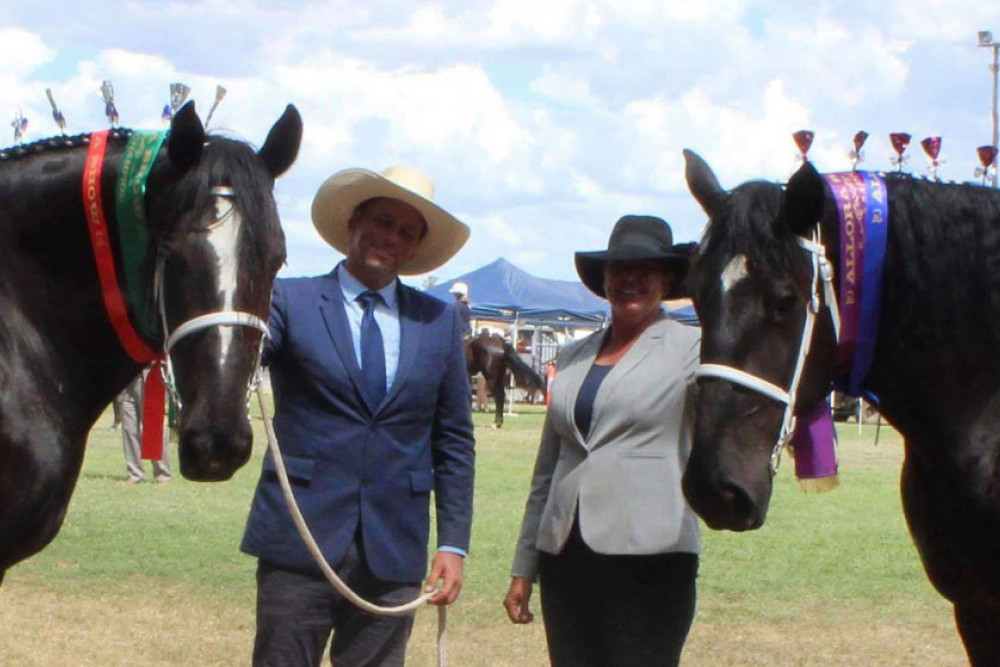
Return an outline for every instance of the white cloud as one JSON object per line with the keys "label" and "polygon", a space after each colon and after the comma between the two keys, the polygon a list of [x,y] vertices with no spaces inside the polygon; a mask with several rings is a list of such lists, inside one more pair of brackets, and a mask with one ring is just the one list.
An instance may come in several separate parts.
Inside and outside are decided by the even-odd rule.
{"label": "white cloud", "polygon": [[583,76],[571,74],[567,75],[560,74],[547,67],[544,73],[532,81],[529,86],[531,91],[540,96],[547,98],[557,104],[588,107],[598,105],[598,99],[592,92],[588,81]]}
{"label": "white cloud", "polygon": [[310,200],[320,183],[339,168],[409,163],[431,174],[438,187],[438,201],[474,226],[468,247],[435,274],[446,278],[504,255],[548,277],[573,278],[572,251],[602,247],[615,220],[624,213],[655,213],[671,220],[679,239],[694,238],[704,221],[684,185],[681,149],[689,146],[708,160],[726,187],[751,178],[785,179],[797,166],[791,133],[802,128],[817,132],[810,158],[824,170],[847,169],[852,136],[859,128],[871,132],[864,167],[888,169],[888,131],[905,130],[915,135],[909,167],[919,172],[925,164],[917,142],[931,133],[943,135],[946,177],[971,178],[975,147],[990,137],[988,53],[974,45],[976,30],[991,29],[1000,37],[1000,5],[979,0],[895,0],[885,3],[815,5],[776,0],[552,0],[496,0],[472,3],[325,0],[303,3],[229,1],[146,3],[110,1],[101,30],[93,30],[89,4],[38,0],[0,14],[0,39],[0,111],[9,117],[20,107],[31,120],[28,140],[55,132],[43,90],[51,87],[74,133],[104,125],[100,80],[113,79],[123,124],[157,128],[170,81],[187,82],[204,117],[219,83],[230,91],[212,122],[259,145],[286,103],[295,103],[306,122],[299,162],[276,186],[290,252],[288,275],[325,272],[338,255],[317,239],[309,217]]}
{"label": "white cloud", "polygon": [[501,242],[513,246],[518,244],[521,240],[522,234],[509,224],[499,215],[493,215],[481,220],[476,226],[476,231],[481,233],[485,232],[491,240]]}
{"label": "white cloud", "polygon": [[0,76],[24,76],[28,75],[40,66],[50,62],[55,56],[57,52],[45,45],[39,35],[19,28],[0,29]]}

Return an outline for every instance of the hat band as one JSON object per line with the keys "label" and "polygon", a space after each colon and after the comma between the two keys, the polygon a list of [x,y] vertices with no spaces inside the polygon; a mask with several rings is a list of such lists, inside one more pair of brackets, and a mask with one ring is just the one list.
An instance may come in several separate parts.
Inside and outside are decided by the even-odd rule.
{"label": "hat band", "polygon": [[609,249],[620,246],[625,247],[643,247],[650,248],[654,247],[664,251],[672,245],[668,239],[660,238],[652,238],[650,234],[640,231],[626,231],[615,236],[609,245]]}
{"label": "hat band", "polygon": [[676,259],[680,258],[679,253],[672,253],[662,248],[651,248],[647,245],[639,245],[621,244],[609,249],[604,255],[602,259],[606,261],[640,259]]}

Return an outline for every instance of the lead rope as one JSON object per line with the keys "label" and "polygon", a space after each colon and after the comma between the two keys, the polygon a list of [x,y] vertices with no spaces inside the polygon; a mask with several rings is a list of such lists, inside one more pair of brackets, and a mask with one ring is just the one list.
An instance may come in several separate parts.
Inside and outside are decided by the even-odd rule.
{"label": "lead rope", "polygon": [[[256,391],[269,446],[274,462],[278,478],[292,518],[305,545],[328,581],[344,598],[362,610],[378,615],[399,617],[405,615],[424,605],[434,592],[425,593],[408,603],[392,607],[385,607],[372,604],[359,596],[345,584],[327,562],[307,525],[294,497],[274,431],[271,418],[267,411],[262,387],[258,385]],[[439,667],[446,667],[446,606],[441,604],[438,608],[438,621],[437,650]]]}

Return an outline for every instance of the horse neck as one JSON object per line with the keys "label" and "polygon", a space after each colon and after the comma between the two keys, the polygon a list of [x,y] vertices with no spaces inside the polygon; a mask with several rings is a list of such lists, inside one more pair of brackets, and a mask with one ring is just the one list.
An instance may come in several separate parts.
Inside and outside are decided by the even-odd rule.
{"label": "horse neck", "polygon": [[889,222],[875,353],[867,385],[879,397],[883,413],[903,431],[923,429],[944,422],[942,411],[950,413],[953,421],[957,410],[975,409],[1000,388],[1000,301],[990,293],[1000,279],[1000,225],[1000,194],[977,186],[946,185],[898,178],[888,180]]}
{"label": "horse neck", "polygon": [[[0,326],[0,363],[12,372],[24,368],[41,386],[38,390],[65,405],[67,419],[95,420],[110,400],[140,369],[121,349],[105,312],[82,200],[82,175],[87,148],[82,147],[34,155],[6,163],[0,169],[0,201],[17,203],[0,214],[0,298],[5,314]],[[110,144],[103,169],[102,190],[106,217],[114,215],[114,187],[122,145]]]}

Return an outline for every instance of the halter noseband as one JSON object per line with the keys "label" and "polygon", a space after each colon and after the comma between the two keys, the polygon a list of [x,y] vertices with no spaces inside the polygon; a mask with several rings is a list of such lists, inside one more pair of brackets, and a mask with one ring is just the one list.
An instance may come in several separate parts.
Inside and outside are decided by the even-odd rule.
{"label": "halter noseband", "polygon": [[811,346],[816,317],[824,304],[829,309],[833,323],[835,338],[839,337],[840,322],[837,302],[833,284],[833,269],[826,255],[825,247],[822,242],[818,223],[810,239],[798,237],[798,245],[810,254],[812,275],[810,279],[811,297],[806,306],[805,318],[799,348],[791,381],[787,390],[744,370],[724,364],[701,363],[696,372],[696,377],[714,377],[748,388],[784,405],[781,428],[770,456],[770,467],[772,474],[776,474],[780,461],[781,448],[787,443],[795,429],[795,407],[798,389],[806,358]]}
{"label": "halter noseband", "polygon": [[[184,322],[169,333],[164,302],[162,275],[166,258],[162,256],[158,259],[154,281],[157,301],[165,338],[164,349],[165,362],[161,366],[164,382],[178,412],[182,411],[182,403],[176,385],[170,353],[178,341],[191,334],[207,328],[219,326],[241,326],[256,329],[262,333],[247,391],[247,402],[260,382],[262,376],[261,361],[263,349],[269,337],[269,330],[266,322],[254,314],[235,310],[223,310],[200,315]],[[234,188],[223,186],[215,186],[210,191],[211,196],[228,199],[235,197]],[[224,214],[212,224],[218,224],[225,216]]]}

